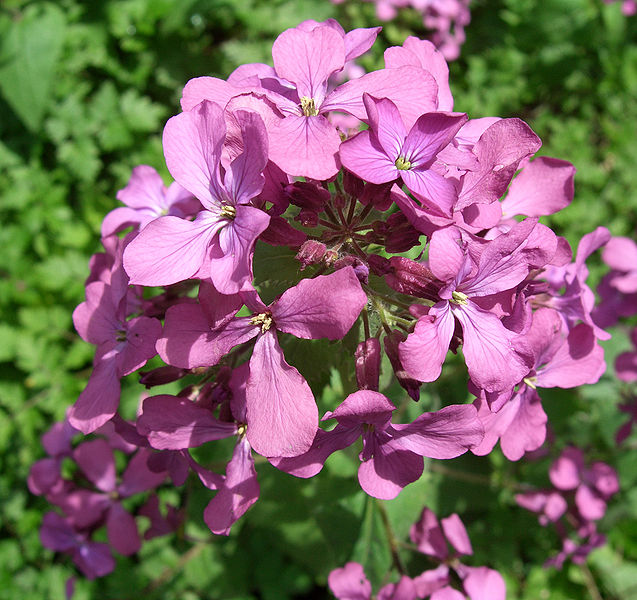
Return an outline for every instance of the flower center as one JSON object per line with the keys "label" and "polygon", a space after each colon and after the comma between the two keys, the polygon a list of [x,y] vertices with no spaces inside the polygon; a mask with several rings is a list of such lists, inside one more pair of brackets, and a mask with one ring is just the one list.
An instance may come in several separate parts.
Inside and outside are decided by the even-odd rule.
{"label": "flower center", "polygon": [[537,389],[536,383],[537,381],[537,376],[532,376],[534,377],[528,377],[523,379],[523,383],[524,383],[528,386],[533,389]]}
{"label": "flower center", "polygon": [[235,218],[236,214],[236,209],[234,206],[228,205],[223,205],[220,213],[222,217],[227,218],[231,220]]}
{"label": "flower center", "polygon": [[410,162],[405,158],[401,156],[400,156],[396,159],[395,164],[396,168],[400,170],[408,170],[412,167],[411,162]]}
{"label": "flower center", "polygon": [[120,329],[116,331],[116,341],[119,342],[126,342],[127,340],[127,334],[126,330],[122,329]]}
{"label": "flower center", "polygon": [[261,332],[264,333],[270,329],[273,321],[271,313],[265,312],[266,313],[261,313],[254,316],[250,319],[250,324],[261,327]]}
{"label": "flower center", "polygon": [[453,290],[452,295],[451,302],[458,305],[467,305],[467,303],[468,297],[464,294],[460,292],[454,291]]}
{"label": "flower center", "polygon": [[300,98],[301,106],[304,116],[317,116],[319,113],[315,105],[314,99],[309,97],[304,96]]}

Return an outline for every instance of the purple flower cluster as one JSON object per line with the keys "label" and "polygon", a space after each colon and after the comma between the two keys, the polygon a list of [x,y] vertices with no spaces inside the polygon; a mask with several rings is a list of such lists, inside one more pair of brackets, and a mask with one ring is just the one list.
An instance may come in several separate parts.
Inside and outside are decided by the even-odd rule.
{"label": "purple flower cluster", "polygon": [[544,526],[552,523],[562,541],[562,550],[545,564],[560,568],[568,557],[575,563],[583,563],[591,551],[605,543],[605,536],[597,531],[596,524],[605,514],[608,500],[620,489],[616,472],[606,463],[598,461],[586,466],[582,450],[574,447],[567,447],[550,467],[549,476],[553,489],[516,494],[516,501],[520,506],[538,514],[539,523]]}
{"label": "purple flower cluster", "polygon": [[[377,19],[384,22],[394,20],[401,9],[410,8],[422,14],[424,27],[432,32],[431,40],[447,60],[454,60],[458,58],[461,47],[465,40],[465,27],[470,23],[471,15],[469,7],[472,0],[365,0],[375,3]],[[346,0],[331,0],[336,4],[341,4]],[[624,5],[634,3],[634,0],[626,0]]]}
{"label": "purple flower cluster", "polygon": [[[121,504],[125,499],[153,490],[163,483],[169,473],[153,459],[153,453],[149,449],[127,441],[126,437],[137,437],[131,425],[118,419],[106,424],[95,432],[100,437],[79,443],[74,449],[72,442],[79,432],[66,420],[55,424],[43,437],[43,444],[49,456],[38,461],[32,466],[28,481],[29,490],[34,494],[45,496],[48,501],[59,508],[63,514],[53,511],[45,514],[40,534],[42,544],[51,550],[69,554],[80,571],[89,579],[105,576],[115,568],[112,550],[124,555],[135,554],[140,548],[142,542],[135,517]],[[173,506],[166,506],[166,516],[160,510],[158,497],[154,494],[146,497],[146,502],[136,511],[136,515],[148,518],[150,523],[143,536],[148,539],[174,531],[181,521],[181,515]],[[116,472],[115,451],[129,457],[128,465],[119,479]],[[102,527],[106,528],[108,543],[93,541],[94,534]],[[72,477],[63,476],[61,467],[63,459],[73,464]]]}
{"label": "purple flower cluster", "polygon": [[[606,367],[598,340],[609,337],[591,318],[595,298],[587,283],[586,258],[611,238],[603,227],[583,238],[573,259],[569,243],[537,220],[564,208],[572,201],[574,169],[569,162],[547,157],[532,158],[542,142],[520,119],[476,118],[454,111],[445,59],[432,43],[411,37],[385,52],[385,67],[340,85],[332,84],[347,63],[369,50],[380,28],[345,31],[334,21],[307,21],[282,33],[273,44],[273,65],[243,64],[225,80],[202,76],[186,83],[181,101],[183,112],[168,120],[162,136],[167,166],[175,181],[167,189],[152,167],[138,166],[118,198],[126,205],[107,214],[102,228],[104,252],[92,257],[85,300],[72,317],[81,337],[96,346],[93,372],[84,391],[69,411],[67,428],[100,436],[114,427],[117,433],[72,446],[69,432],[43,462],[32,467],[31,486],[66,514],[47,517],[42,537],[49,548],[72,553],[81,571],[92,577],[110,569],[107,559],[88,564],[77,556],[107,551],[90,543],[92,531],[105,523],[111,546],[125,555],[139,549],[139,537],[134,520],[118,501],[170,479],[181,486],[192,469],[214,495],[202,516],[212,532],[223,535],[260,497],[253,450],[281,470],[302,478],[317,475],[330,455],[362,440],[358,476],[362,489],[376,498],[391,499],[423,473],[423,457],[446,460],[468,452],[487,455],[498,441],[511,461],[542,446],[547,421],[537,389],[596,383]],[[450,404],[406,423],[394,403],[379,391],[383,352],[398,383],[406,390],[403,404],[419,399],[421,385],[440,378],[448,352],[462,350],[474,404]],[[330,339],[336,360],[356,375],[357,387],[321,418],[329,424],[321,429],[314,391],[302,373],[288,362],[291,338],[312,350],[313,340]],[[165,364],[141,375],[146,388],[180,381],[178,395],[145,395],[133,425],[119,417],[120,382],[158,354]],[[282,248],[299,262],[295,280],[269,303],[262,301],[270,282],[281,282],[274,266],[263,281],[254,278],[254,266],[264,249]],[[227,437],[236,442],[223,475],[196,463],[189,450]],[[71,457],[89,486],[81,489],[58,474],[61,457]],[[473,582],[493,575],[455,566],[471,599]],[[131,463],[117,484],[112,448],[127,452]],[[456,544],[459,519],[442,527],[459,554],[470,553]],[[358,346],[353,354],[338,342],[346,336]],[[433,555],[445,564],[449,557],[437,546]],[[153,531],[171,530],[156,517]],[[440,589],[436,598],[458,596]],[[158,515],[156,502],[145,513]]]}
{"label": "purple flower cluster", "polygon": [[[473,550],[467,532],[459,516],[455,513],[439,521],[431,510],[425,506],[418,522],[411,527],[410,538],[417,550],[439,564],[436,568],[425,571],[413,578],[403,574],[398,582],[386,584],[372,597],[372,586],[365,576],[362,565],[354,562],[347,563],[344,567],[333,570],[328,577],[328,586],[338,600],[370,600],[374,597],[379,600],[414,600],[428,598],[432,600],[486,600],[505,600],[506,592],[504,580],[498,572],[486,567],[471,567],[460,563],[460,557],[473,555]],[[452,581],[459,581],[461,591],[452,586]]]}

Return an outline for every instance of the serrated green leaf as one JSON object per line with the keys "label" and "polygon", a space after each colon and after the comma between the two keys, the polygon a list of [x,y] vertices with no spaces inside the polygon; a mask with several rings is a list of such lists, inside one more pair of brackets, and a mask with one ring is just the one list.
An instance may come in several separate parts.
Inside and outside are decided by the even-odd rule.
{"label": "serrated green leaf", "polygon": [[17,22],[13,23],[1,43],[0,52],[0,88],[7,101],[28,129],[36,133],[43,117],[52,100],[51,89],[56,74],[55,69],[64,39],[66,23],[63,11],[53,4],[46,3],[28,7]]}

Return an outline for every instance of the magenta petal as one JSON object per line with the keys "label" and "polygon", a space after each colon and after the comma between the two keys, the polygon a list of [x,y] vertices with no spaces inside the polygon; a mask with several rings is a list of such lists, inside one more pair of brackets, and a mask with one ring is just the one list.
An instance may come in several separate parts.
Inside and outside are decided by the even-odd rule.
{"label": "magenta petal", "polygon": [[129,462],[122,476],[122,480],[118,488],[119,497],[124,498],[158,487],[166,478],[167,472],[153,472],[148,465],[149,458],[156,454],[149,448],[141,448],[133,457]]}
{"label": "magenta petal", "polygon": [[117,410],[120,398],[120,381],[117,375],[115,355],[108,359],[99,361],[95,366],[86,387],[68,413],[69,423],[84,434],[91,433],[111,419]]}
{"label": "magenta petal", "polygon": [[229,535],[231,527],[258,499],[260,490],[249,443],[244,437],[235,447],[231,461],[227,464],[226,477],[223,485],[204,510],[204,520],[212,532],[219,535]]}
{"label": "magenta petal", "polygon": [[467,304],[452,309],[454,316],[460,321],[463,331],[463,353],[471,379],[479,387],[491,392],[506,390],[517,384],[528,374],[529,368],[516,353],[513,345],[515,334],[504,327],[501,321],[493,314],[483,310],[469,300]]}
{"label": "magenta petal", "polygon": [[412,579],[405,575],[402,575],[398,583],[390,583],[382,587],[379,591],[377,596],[377,600],[416,600],[418,597],[416,585]]}
{"label": "magenta petal", "polygon": [[224,223],[207,211],[200,213],[194,222],[171,216],[162,217],[148,224],[126,248],[124,252],[124,267],[130,278],[130,283],[148,286],[169,285],[193,277],[204,263],[209,246],[215,233]]}
{"label": "magenta petal", "polygon": [[73,560],[79,569],[88,579],[92,579],[105,576],[113,571],[115,567],[115,562],[108,544],[95,542],[85,542],[73,551]]}
{"label": "magenta petal", "polygon": [[443,55],[431,41],[419,39],[413,36],[408,36],[402,47],[389,47],[384,54],[386,68],[397,68],[408,65],[421,67],[432,74],[438,86],[438,97],[437,110],[448,111],[453,110],[453,99],[449,85],[449,68]]}
{"label": "magenta petal", "polygon": [[592,328],[581,322],[570,330],[568,337],[544,367],[538,370],[537,377],[537,386],[542,387],[553,387],[570,388],[585,384],[592,384],[597,382],[606,369],[606,365],[604,361],[604,349],[598,344]]}
{"label": "magenta petal", "polygon": [[460,555],[472,555],[473,553],[472,546],[465,527],[458,515],[454,513],[448,517],[441,519],[441,524],[446,538]]}
{"label": "magenta petal", "polygon": [[236,345],[252,339],[258,334],[258,328],[251,325],[248,318],[237,318],[225,324],[221,329],[211,330],[207,317],[200,306],[189,304],[181,304],[169,308],[167,312],[162,337],[157,340],[157,351],[164,361],[171,365],[186,368],[193,368],[201,366],[212,366],[218,363],[220,359]]}
{"label": "magenta petal", "polygon": [[141,541],[135,519],[132,515],[125,510],[119,502],[115,502],[110,508],[106,524],[109,543],[119,553],[127,556],[136,553],[141,547]]}
{"label": "magenta petal", "polygon": [[359,177],[371,183],[378,184],[389,182],[398,178],[400,172],[394,164],[395,160],[391,160],[375,139],[371,137],[369,131],[363,131],[352,138],[342,143],[340,147],[340,157],[344,167]]}
{"label": "magenta petal", "polygon": [[539,149],[541,142],[537,136],[528,125],[519,119],[512,118],[498,120],[485,130],[472,150],[478,157],[480,166],[478,170],[468,172],[463,178],[461,191],[456,209],[461,210],[474,203],[489,203],[498,200],[506,190],[521,160],[533,154]]}
{"label": "magenta petal", "polygon": [[393,444],[391,440],[387,442],[375,444],[372,458],[361,464],[358,471],[358,479],[362,489],[369,495],[381,499],[390,500],[396,497],[406,485],[415,481],[421,476],[424,464],[422,457]]}
{"label": "magenta petal", "polygon": [[117,207],[111,211],[104,217],[101,227],[101,234],[102,238],[118,233],[128,227],[138,225],[142,228],[142,223],[146,223],[160,216],[159,214],[155,214],[147,209],[143,210],[138,210],[127,207]]}
{"label": "magenta petal", "polygon": [[57,552],[63,552],[71,550],[76,544],[75,533],[66,519],[56,512],[50,511],[45,514],[42,521],[42,526],[40,530],[40,541],[44,547]]}
{"label": "magenta petal", "polygon": [[260,454],[267,457],[296,456],[305,452],[310,448],[318,428],[318,411],[310,387],[298,371],[286,363],[275,333],[270,330],[259,336],[256,342],[250,362],[250,373],[246,387],[247,421],[247,437],[252,447]]}
{"label": "magenta petal", "polygon": [[380,27],[373,27],[371,28],[356,28],[346,33],[344,38],[345,46],[345,61],[354,60],[366,52],[371,48],[382,28]]}
{"label": "magenta petal", "polygon": [[96,439],[79,444],[72,454],[74,459],[87,478],[100,490],[104,492],[111,492],[115,490],[116,484],[116,474],[114,457],[113,452],[107,441],[103,439]]}
{"label": "magenta petal", "polygon": [[553,485],[560,490],[571,490],[576,489],[581,483],[580,470],[583,469],[583,456],[581,450],[569,447],[564,450],[560,456],[551,466],[549,470],[549,477]]}
{"label": "magenta petal", "polygon": [[506,197],[502,203],[502,211],[505,218],[517,215],[524,215],[532,217],[554,214],[569,205],[573,199],[575,167],[567,161],[548,157],[538,157],[524,167],[512,182],[508,190]]}
{"label": "magenta petal", "polygon": [[371,583],[367,580],[362,566],[358,563],[352,562],[348,562],[344,567],[333,570],[328,577],[328,584],[330,589],[336,598],[340,600],[370,600],[372,591]]}
{"label": "magenta petal", "polygon": [[500,574],[495,570],[484,567],[464,567],[468,573],[463,582],[465,590],[469,596],[470,600],[505,600],[506,596],[506,588],[504,580]]}
{"label": "magenta petal", "polygon": [[324,98],[328,79],[334,72],[343,68],[345,57],[345,46],[343,36],[329,26],[320,25],[309,31],[304,31],[297,28],[287,30],[280,34],[273,44],[272,51],[274,66],[278,76],[296,84],[299,97],[306,97],[314,99],[318,109]]}
{"label": "magenta petal", "polygon": [[430,239],[429,258],[429,266],[434,275],[443,282],[452,282],[458,277],[465,263],[465,254],[461,248],[461,235],[458,229],[454,227],[448,227],[434,232]]}
{"label": "magenta petal", "polygon": [[321,471],[327,458],[333,453],[351,445],[360,437],[361,428],[339,425],[330,432],[318,429],[312,445],[307,452],[296,457],[280,458],[274,458],[269,461],[277,468],[297,477],[304,478],[312,477]]}
{"label": "magenta petal", "polygon": [[219,233],[218,244],[211,247],[210,266],[210,277],[215,287],[223,294],[235,294],[251,284],[253,276],[252,271],[252,258],[256,241],[259,235],[268,228],[270,218],[268,214],[257,208],[245,205],[237,205],[236,210],[236,215],[233,221],[222,228]]}
{"label": "magenta petal", "polygon": [[159,319],[142,316],[136,317],[126,322],[126,341],[117,356],[117,370],[120,377],[130,374],[145,365],[148,360],[157,354],[155,347],[157,339],[161,333],[162,329]]}
{"label": "magenta petal", "polygon": [[575,496],[575,501],[580,514],[587,520],[598,520],[602,518],[606,511],[606,502],[589,487],[586,485],[581,485],[577,490]]}
{"label": "magenta petal", "polygon": [[32,464],[27,481],[28,487],[32,494],[37,495],[41,495],[45,494],[57,483],[60,478],[60,459],[54,458],[45,458],[39,460]]}
{"label": "magenta petal", "polygon": [[139,165],[134,168],[126,187],[118,191],[117,195],[117,199],[129,207],[136,209],[140,209],[152,207],[160,208],[162,207],[165,190],[164,184],[162,178],[153,167],[146,165]]}
{"label": "magenta petal", "polygon": [[356,427],[362,424],[374,425],[378,429],[384,429],[390,421],[395,407],[388,398],[381,393],[369,390],[360,390],[347,396],[343,402],[332,412],[327,412],[324,416],[322,420],[336,418],[339,423],[347,425],[349,427]]}
{"label": "magenta petal", "polygon": [[117,307],[114,303],[112,287],[102,281],[95,281],[88,284],[85,291],[86,301],[78,305],[73,312],[73,322],[76,329],[83,340],[96,345],[111,341],[115,338],[115,332],[121,325],[117,317]]}
{"label": "magenta petal", "polygon": [[225,438],[233,435],[237,432],[236,424],[218,421],[209,409],[200,407],[188,399],[165,395],[161,395],[145,399],[143,405],[143,410],[137,421],[138,431],[147,437],[151,445],[157,449],[166,449],[177,450],[199,446],[206,442]]}
{"label": "magenta petal", "polygon": [[271,307],[272,314],[277,329],[304,339],[312,339],[327,338],[332,340],[341,339],[350,329],[368,300],[352,267],[345,267],[325,276],[320,276],[310,279],[303,279],[295,286],[287,290]]}
{"label": "magenta petal", "polygon": [[452,180],[446,178],[432,170],[424,170],[410,169],[408,170],[400,171],[400,175],[407,188],[424,204],[436,207],[442,211],[445,215],[450,215],[454,204],[457,198],[457,193],[456,188]]}
{"label": "magenta petal", "polygon": [[467,121],[467,114],[451,114],[439,112],[432,112],[421,115],[410,130],[404,142],[402,149],[402,155],[411,163],[413,168],[427,168],[432,160],[439,151],[449,144],[459,130]]}
{"label": "magenta petal", "polygon": [[414,124],[418,117],[424,113],[436,110],[437,104],[437,85],[432,75],[419,67],[411,66],[403,66],[395,69],[382,69],[368,73],[357,79],[351,80],[344,84],[337,87],[330,93],[321,107],[321,112],[334,110],[347,112],[361,120],[367,120],[367,115],[363,101],[363,94],[366,92],[377,98],[387,98],[395,104],[399,111],[405,125],[408,129]]}
{"label": "magenta petal", "polygon": [[270,142],[270,159],[286,173],[293,176],[303,176],[319,180],[328,180],[339,171],[338,152],[341,140],[336,128],[322,115],[307,117],[303,116],[289,115],[274,128],[268,131]]}
{"label": "magenta petal", "polygon": [[437,590],[430,596],[430,600],[466,600],[465,596],[457,590],[447,586],[443,588]]}
{"label": "magenta petal", "polygon": [[197,197],[206,208],[210,209],[215,207],[221,199],[218,191],[220,186],[219,171],[222,149],[226,133],[226,128],[222,106],[205,100],[191,110],[172,117],[166,124],[163,135],[163,144],[167,167],[175,180],[183,187]]}
{"label": "magenta petal", "polygon": [[426,506],[423,510],[419,521],[413,524],[410,530],[410,538],[412,542],[418,546],[418,550],[427,555],[435,557],[440,561],[444,561],[448,556],[448,548],[437,518],[433,512]]}
{"label": "magenta petal", "polygon": [[429,315],[425,315],[417,321],[414,331],[408,335],[407,340],[399,344],[399,353],[401,362],[409,377],[426,382],[435,381],[440,375],[443,363],[449,348],[449,344],[452,338],[455,326],[455,321],[447,302],[442,302],[435,305]]}
{"label": "magenta petal", "polygon": [[363,99],[368,116],[368,121],[372,135],[378,142],[380,146],[391,162],[395,161],[401,153],[407,132],[399,112],[395,104],[386,98],[377,99],[365,92]]}
{"label": "magenta petal", "polygon": [[464,453],[471,447],[480,443],[484,435],[484,430],[477,416],[477,411],[473,405],[451,405],[432,413],[424,413],[410,424],[392,426],[395,431],[394,438],[396,444],[421,456],[440,459],[447,459],[456,457]]}
{"label": "magenta petal", "polygon": [[234,86],[224,80],[218,78],[205,76],[191,79],[187,83],[182,92],[181,105],[183,111],[190,111],[204,100],[208,100],[221,106],[225,107],[232,97],[238,94],[242,93],[243,89]]}
{"label": "magenta petal", "polygon": [[632,239],[625,237],[612,237],[605,246],[602,255],[603,261],[612,268],[622,272],[628,272],[637,269],[637,243]]}

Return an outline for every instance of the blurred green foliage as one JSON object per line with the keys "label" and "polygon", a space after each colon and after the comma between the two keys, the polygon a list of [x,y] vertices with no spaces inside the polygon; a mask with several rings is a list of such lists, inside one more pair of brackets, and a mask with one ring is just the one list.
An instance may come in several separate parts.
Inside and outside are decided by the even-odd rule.
{"label": "blurred green foliage", "polygon": [[[225,77],[241,62],[270,62],[271,43],[280,32],[304,19],[337,17],[346,28],[375,26],[372,4],[351,2],[337,7],[326,0],[61,0],[56,2],[5,0],[0,7],[0,465],[0,599],[64,599],[64,581],[75,572],[69,562],[40,547],[38,529],[46,503],[30,495],[24,483],[31,463],[43,455],[38,438],[80,393],[90,372],[93,349],[73,333],[71,310],[83,299],[88,256],[99,249],[99,224],[136,164],[150,164],[167,176],[160,149],[163,122],[177,111],[181,87],[191,77],[207,74]],[[383,507],[362,493],[356,481],[356,454],[331,457],[322,476],[308,481],[291,478],[263,463],[258,466],[262,498],[226,539],[212,537],[200,516],[210,494],[196,485],[162,493],[174,503],[187,498],[188,524],[181,534],[148,542],[138,558],[119,558],[116,573],[99,582],[78,581],[75,599],[139,597],[188,600],[202,598],[246,599],[325,598],[327,572],[351,559],[362,561],[376,586],[384,581],[391,562],[381,511],[401,541],[425,503],[442,516],[458,510],[467,524],[476,554],[472,564],[488,564],[504,573],[511,597],[527,600],[588,598],[598,589],[603,599],[637,599],[637,461],[617,450],[612,437],[623,418],[615,411],[621,392],[611,377],[582,392],[542,392],[559,447],[571,441],[590,449],[592,457],[609,461],[619,470],[623,488],[601,526],[611,543],[591,556],[590,569],[543,570],[541,563],[558,549],[558,539],[512,502],[516,481],[546,487],[548,459],[523,464],[506,462],[499,450],[487,458],[468,457],[430,465],[423,478]],[[571,160],[577,168],[575,202],[548,222],[573,243],[601,223],[618,235],[635,233],[637,198],[637,22],[598,0],[474,0],[472,20],[460,60],[450,66],[456,108],[472,116],[522,116],[545,141],[540,154]],[[374,49],[360,61],[369,69],[381,67],[383,49],[411,34],[424,36],[419,16],[409,10],[385,27]],[[441,397],[459,402],[467,395],[463,377],[428,386],[420,402],[435,409]],[[325,402],[342,398],[345,386],[336,371],[314,371],[310,382]],[[413,576],[429,565],[424,557],[402,548],[400,554]],[[608,363],[629,345],[625,333],[618,330],[608,346]],[[300,370],[312,362],[302,345],[290,339]],[[267,259],[284,264],[290,258],[275,251]],[[324,358],[330,356],[329,344],[316,348]]]}

